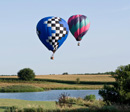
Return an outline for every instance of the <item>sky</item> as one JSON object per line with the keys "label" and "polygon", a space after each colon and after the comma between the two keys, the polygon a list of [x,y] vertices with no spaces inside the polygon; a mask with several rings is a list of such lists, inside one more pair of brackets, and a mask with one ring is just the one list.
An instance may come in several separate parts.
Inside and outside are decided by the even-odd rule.
{"label": "sky", "polygon": [[[18,71],[24,68],[29,68],[33,69],[36,75],[57,74],[61,74],[67,71],[69,74],[86,73],[93,73],[102,72],[115,71],[118,66],[130,64],[130,0],[121,0],[123,1],[115,0],[68,0],[0,0],[0,75],[16,75]],[[80,14],[85,15],[89,18],[90,22],[90,26],[89,30],[80,43],[81,45],[77,47],[77,42],[74,38],[70,32],[66,40],[60,48],[56,52],[54,56],[54,60],[50,60],[52,52],[47,49],[41,42],[38,37],[36,33],[36,26],[39,20],[45,17],[51,16],[60,17],[67,21],[68,21],[69,17],[76,14]]]}

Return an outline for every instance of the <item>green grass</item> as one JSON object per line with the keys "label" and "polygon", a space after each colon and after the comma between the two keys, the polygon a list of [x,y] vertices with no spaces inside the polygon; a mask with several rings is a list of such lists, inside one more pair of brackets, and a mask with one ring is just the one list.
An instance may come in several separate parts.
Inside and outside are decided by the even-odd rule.
{"label": "green grass", "polygon": [[[46,110],[51,109],[49,110],[54,110],[58,109],[58,108],[55,103],[55,101],[29,101],[25,100],[11,99],[0,99],[0,112],[4,112],[4,110],[8,108],[13,106],[17,107],[21,109],[26,108],[42,108]],[[80,106],[74,105],[74,108],[80,108],[83,106]]]}
{"label": "green grass", "polygon": [[0,90],[0,92],[34,92],[43,91],[43,88],[33,86],[27,85],[13,85],[11,86],[1,87]]}
{"label": "green grass", "polygon": [[[130,106],[125,106],[125,109],[124,106],[118,105],[119,106],[114,105],[108,106],[102,106],[100,107],[98,103],[99,101],[95,101],[97,102],[95,105],[94,103],[88,107],[84,106],[74,105],[73,107],[69,108],[65,107],[65,108],[63,107],[62,109],[56,106],[55,102],[53,101],[28,101],[24,100],[8,99],[0,99],[0,112],[4,112],[4,111],[9,109],[10,108],[17,108],[19,110],[25,110],[23,111],[5,111],[8,112],[130,112]],[[35,111],[37,110],[43,110],[41,111]]]}
{"label": "green grass", "polygon": [[55,101],[31,101],[25,100],[11,99],[0,99],[0,108],[3,107],[8,107],[15,106],[21,108],[25,108],[38,107],[42,107],[46,109],[50,109],[48,108],[55,109],[56,108],[55,103]]}
{"label": "green grass", "polygon": [[51,101],[52,102],[44,101],[28,101],[24,100],[10,99],[0,99],[0,112],[5,112],[3,111],[9,107],[16,106],[14,107],[23,108],[32,108],[36,107],[34,108],[42,107],[46,109],[51,108],[51,109],[55,109],[56,107],[55,106],[55,102]]}

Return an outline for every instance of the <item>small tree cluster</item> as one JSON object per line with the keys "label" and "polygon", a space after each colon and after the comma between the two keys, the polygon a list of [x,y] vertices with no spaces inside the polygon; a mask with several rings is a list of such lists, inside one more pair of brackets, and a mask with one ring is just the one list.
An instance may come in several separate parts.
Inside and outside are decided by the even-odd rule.
{"label": "small tree cluster", "polygon": [[112,75],[115,79],[116,80],[115,84],[111,87],[112,86],[105,85],[104,88],[99,91],[99,93],[103,98],[105,102],[109,104],[112,103],[128,104],[130,104],[130,63],[129,65],[123,66],[118,67],[116,70],[116,74]]}
{"label": "small tree cluster", "polygon": [[96,100],[96,96],[94,95],[86,95],[84,99],[85,100],[89,101],[93,101]]}
{"label": "small tree cluster", "polygon": [[61,75],[68,75],[68,72],[65,72]]}
{"label": "small tree cluster", "polygon": [[19,79],[29,81],[33,80],[35,78],[35,74],[32,69],[28,68],[23,68],[25,69],[21,69],[18,73],[17,72]]}
{"label": "small tree cluster", "polygon": [[76,84],[79,84],[80,82],[80,78],[77,78],[76,80]]}
{"label": "small tree cluster", "polygon": [[56,102],[56,105],[60,106],[62,108],[63,107],[67,107],[65,106],[70,107],[72,107],[72,104],[68,102],[68,99],[70,95],[66,93],[62,93],[61,95],[60,93],[60,96],[58,100],[58,102]]}

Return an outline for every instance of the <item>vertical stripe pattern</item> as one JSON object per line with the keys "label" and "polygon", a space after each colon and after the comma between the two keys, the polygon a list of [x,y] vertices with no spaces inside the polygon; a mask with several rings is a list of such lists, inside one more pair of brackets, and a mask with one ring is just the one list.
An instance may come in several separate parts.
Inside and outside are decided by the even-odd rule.
{"label": "vertical stripe pattern", "polygon": [[70,29],[70,31],[77,41],[81,41],[81,40],[85,34],[86,34],[90,26],[90,24],[89,20],[86,16],[82,15],[74,15],[72,16],[68,19],[69,31]]}

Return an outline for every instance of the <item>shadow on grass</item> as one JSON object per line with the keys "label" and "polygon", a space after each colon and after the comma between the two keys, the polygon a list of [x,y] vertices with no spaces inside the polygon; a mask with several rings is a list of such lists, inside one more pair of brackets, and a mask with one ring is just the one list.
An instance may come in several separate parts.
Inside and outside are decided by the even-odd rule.
{"label": "shadow on grass", "polygon": [[0,106],[0,109],[6,109],[10,107],[7,106]]}

